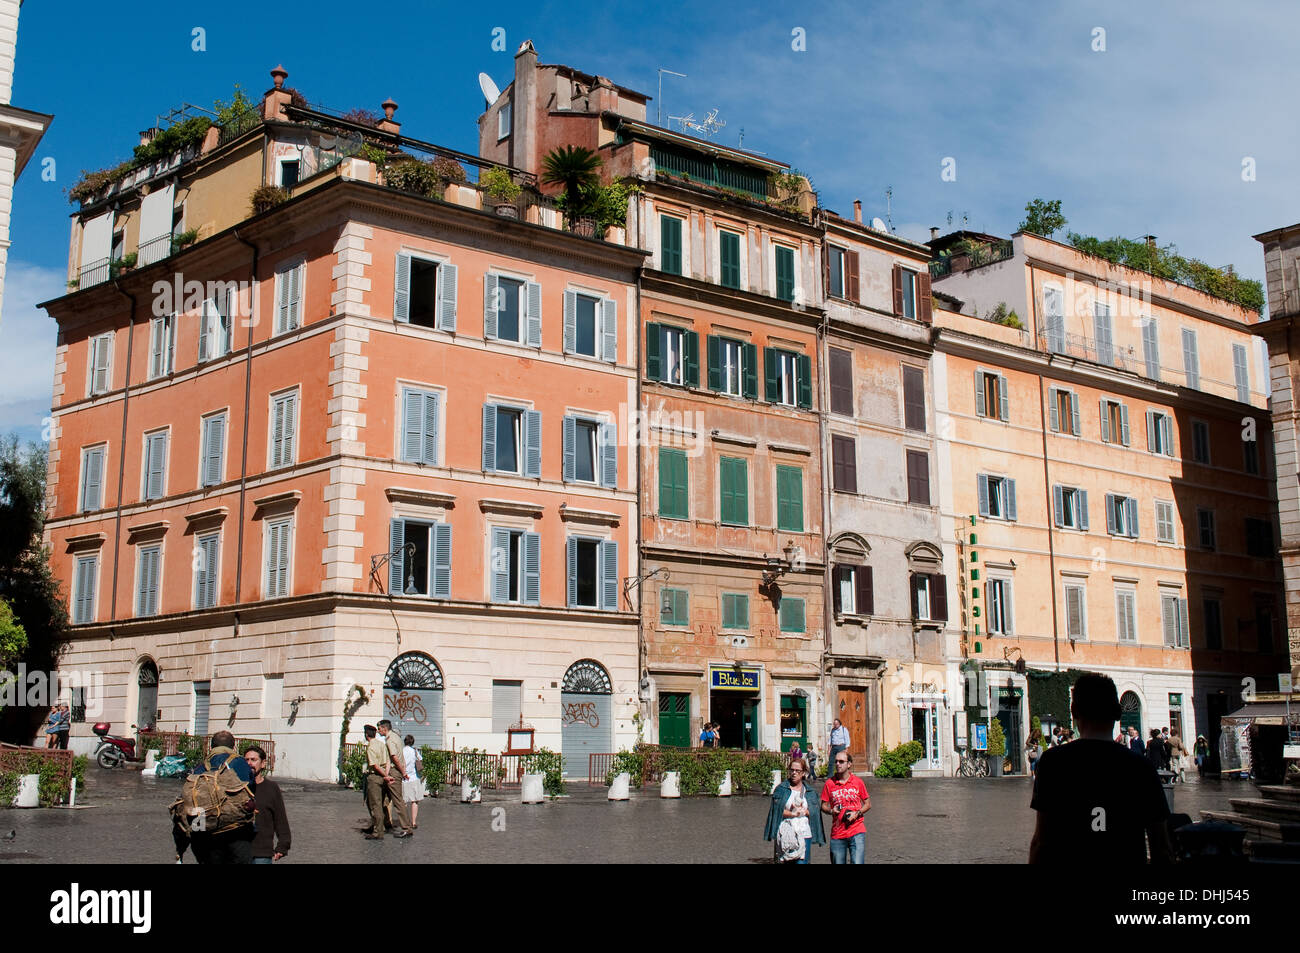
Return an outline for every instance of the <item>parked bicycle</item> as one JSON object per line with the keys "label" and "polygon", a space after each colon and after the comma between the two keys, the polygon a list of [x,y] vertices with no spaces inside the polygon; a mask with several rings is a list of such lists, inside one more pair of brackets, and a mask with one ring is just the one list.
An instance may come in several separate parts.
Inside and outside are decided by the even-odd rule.
{"label": "parked bicycle", "polygon": [[963,749],[961,753],[961,759],[959,767],[959,776],[964,777],[988,777],[990,772],[988,760],[985,752],[968,749]]}

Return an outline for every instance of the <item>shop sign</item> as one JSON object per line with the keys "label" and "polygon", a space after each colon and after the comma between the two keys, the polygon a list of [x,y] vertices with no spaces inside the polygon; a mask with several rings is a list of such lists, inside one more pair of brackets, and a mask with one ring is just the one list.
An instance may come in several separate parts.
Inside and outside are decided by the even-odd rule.
{"label": "shop sign", "polygon": [[761,669],[753,668],[744,668],[740,669],[715,667],[711,669],[710,687],[715,690],[759,691],[760,683]]}

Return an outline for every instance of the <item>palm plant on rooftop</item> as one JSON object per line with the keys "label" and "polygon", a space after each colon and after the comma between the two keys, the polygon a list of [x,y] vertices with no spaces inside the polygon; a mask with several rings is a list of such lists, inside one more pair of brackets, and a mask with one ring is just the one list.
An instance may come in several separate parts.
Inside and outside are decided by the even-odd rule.
{"label": "palm plant on rooftop", "polygon": [[598,171],[602,165],[602,159],[592,150],[585,147],[569,145],[551,150],[543,159],[543,183],[559,185],[563,188],[563,206],[572,218],[582,213],[586,195],[596,188],[599,182]]}

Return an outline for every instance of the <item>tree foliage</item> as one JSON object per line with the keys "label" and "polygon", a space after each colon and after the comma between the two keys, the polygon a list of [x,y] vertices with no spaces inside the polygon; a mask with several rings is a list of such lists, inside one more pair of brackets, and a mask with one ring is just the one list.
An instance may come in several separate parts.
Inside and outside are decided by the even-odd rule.
{"label": "tree foliage", "polygon": [[1019,226],[1019,230],[1050,238],[1052,234],[1064,228],[1068,221],[1061,212],[1061,199],[1053,200],[1033,199],[1025,206],[1026,216]]}

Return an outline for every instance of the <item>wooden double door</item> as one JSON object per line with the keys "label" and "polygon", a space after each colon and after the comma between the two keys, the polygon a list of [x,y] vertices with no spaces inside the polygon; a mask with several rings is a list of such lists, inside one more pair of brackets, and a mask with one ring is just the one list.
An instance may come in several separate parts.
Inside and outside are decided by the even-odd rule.
{"label": "wooden double door", "polygon": [[869,722],[866,687],[841,685],[838,690],[838,697],[835,715],[849,732],[850,739],[849,750],[855,760],[855,769],[864,770],[866,766],[866,757],[871,748],[868,727]]}

